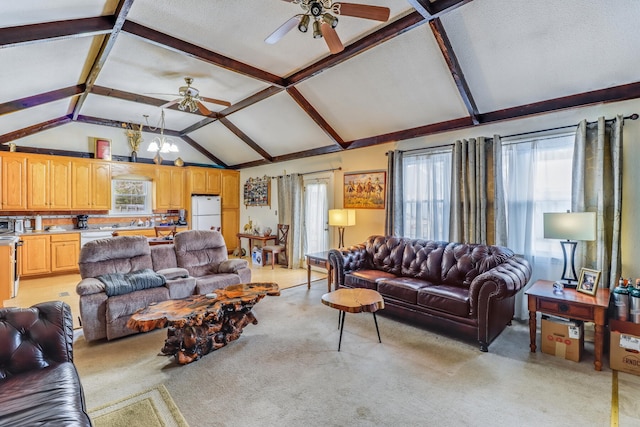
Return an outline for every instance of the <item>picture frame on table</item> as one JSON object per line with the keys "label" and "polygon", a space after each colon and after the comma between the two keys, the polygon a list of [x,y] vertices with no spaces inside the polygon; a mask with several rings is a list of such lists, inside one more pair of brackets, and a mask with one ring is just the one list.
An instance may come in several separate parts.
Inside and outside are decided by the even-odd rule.
{"label": "picture frame on table", "polygon": [[344,196],[343,205],[345,209],[385,209],[386,185],[386,171],[366,171],[364,172],[354,172],[344,173],[343,184],[343,192]]}
{"label": "picture frame on table", "polygon": [[91,138],[94,143],[94,157],[97,159],[112,160],[111,147],[111,139],[93,137]]}
{"label": "picture frame on table", "polygon": [[601,271],[586,268],[582,268],[580,274],[578,284],[576,290],[579,292],[584,293],[590,295],[595,295],[598,287]]}

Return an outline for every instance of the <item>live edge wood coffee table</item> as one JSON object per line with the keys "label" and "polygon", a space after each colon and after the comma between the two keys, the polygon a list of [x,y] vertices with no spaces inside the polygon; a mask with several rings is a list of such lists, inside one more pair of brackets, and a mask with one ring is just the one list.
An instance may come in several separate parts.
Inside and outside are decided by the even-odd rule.
{"label": "live edge wood coffee table", "polygon": [[251,311],[252,307],[266,295],[273,296],[280,295],[278,284],[272,283],[249,283],[229,286],[215,291],[215,295],[198,295],[180,300],[169,300],[153,304],[133,314],[126,326],[141,333],[169,325],[169,327],[162,353],[174,356],[179,364],[188,364],[240,337],[244,327],[250,323],[257,324],[257,320]]}
{"label": "live edge wood coffee table", "polygon": [[381,343],[380,335],[375,312],[380,309],[384,309],[384,301],[381,295],[376,290],[361,288],[342,288],[335,291],[324,294],[321,299],[323,304],[336,309],[340,310],[339,317],[340,336],[339,341],[338,351],[340,351],[342,335],[346,312],[352,313],[371,312],[373,316],[379,341]]}

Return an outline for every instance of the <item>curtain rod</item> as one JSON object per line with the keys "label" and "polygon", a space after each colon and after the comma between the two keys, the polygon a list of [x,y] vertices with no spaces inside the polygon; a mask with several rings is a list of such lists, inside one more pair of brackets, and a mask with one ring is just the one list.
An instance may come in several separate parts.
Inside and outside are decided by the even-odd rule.
{"label": "curtain rod", "polygon": [[[299,174],[299,175],[303,176],[305,175],[318,173],[327,172],[332,172],[338,170],[342,170],[342,168],[340,167],[336,167],[338,168],[334,168],[321,170],[311,172],[307,172]],[[285,175],[281,175],[277,176],[271,176],[272,179],[279,178],[285,176]],[[291,174],[287,174],[286,176],[288,176]]]}
{"label": "curtain rod", "polygon": [[[503,136],[499,136],[502,138],[510,138],[527,135],[543,132],[549,132],[547,131],[566,129],[575,127],[578,125],[567,125],[558,127],[545,129],[522,133]],[[429,147],[423,147],[414,149],[406,150],[399,150],[403,153],[407,153],[429,149],[445,148],[453,145],[453,143]],[[623,117],[623,120],[637,120],[640,116],[636,113],[631,114],[631,115]],[[615,119],[606,119],[605,122],[608,123],[615,121]],[[587,124],[593,124],[598,122],[596,121],[592,122],[587,122]],[[384,154],[388,156],[388,152]]]}
{"label": "curtain rod", "polygon": [[[572,128],[578,125],[567,125],[558,127],[539,130],[535,131],[527,132],[516,134],[501,136],[501,138],[509,138],[527,135],[543,132]],[[637,120],[640,116],[636,113],[631,114],[631,115],[623,117],[623,121],[628,119],[633,120]],[[606,119],[604,123],[612,123],[616,119]],[[587,125],[597,123],[597,120],[592,122],[587,122]]]}

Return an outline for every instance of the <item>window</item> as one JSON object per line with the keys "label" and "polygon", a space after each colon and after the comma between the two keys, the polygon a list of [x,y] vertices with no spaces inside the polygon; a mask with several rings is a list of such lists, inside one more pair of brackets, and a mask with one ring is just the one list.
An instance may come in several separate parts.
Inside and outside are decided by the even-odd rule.
{"label": "window", "polygon": [[110,214],[116,215],[135,214],[152,214],[151,188],[151,181],[133,180],[116,179],[112,181],[112,207]]}
{"label": "window", "polygon": [[574,132],[549,137],[509,142],[503,141],[503,174],[506,205],[508,246],[519,253],[562,257],[561,248],[557,241],[543,238],[543,212],[565,212],[571,208],[572,161],[574,141]]}
{"label": "window", "polygon": [[415,238],[428,236],[429,239],[438,240],[448,240],[449,235],[452,153],[451,147],[446,149],[429,150],[413,155],[405,154],[403,161],[403,205],[404,236]]}

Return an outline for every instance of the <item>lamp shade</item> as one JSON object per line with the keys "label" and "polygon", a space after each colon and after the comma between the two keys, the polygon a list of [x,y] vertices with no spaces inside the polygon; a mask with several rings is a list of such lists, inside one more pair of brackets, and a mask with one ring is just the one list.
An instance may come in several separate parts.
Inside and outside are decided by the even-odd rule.
{"label": "lamp shade", "polygon": [[544,238],[553,239],[561,239],[581,241],[593,241],[596,237],[596,216],[595,212],[568,212],[564,213],[543,213],[544,233]]}
{"label": "lamp shade", "polygon": [[348,226],[352,226],[356,224],[356,214],[354,209],[330,209],[329,212],[329,218],[328,218],[330,226],[338,226],[343,227]]}

